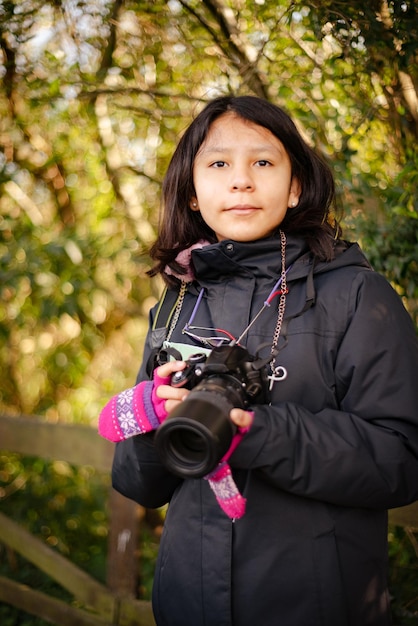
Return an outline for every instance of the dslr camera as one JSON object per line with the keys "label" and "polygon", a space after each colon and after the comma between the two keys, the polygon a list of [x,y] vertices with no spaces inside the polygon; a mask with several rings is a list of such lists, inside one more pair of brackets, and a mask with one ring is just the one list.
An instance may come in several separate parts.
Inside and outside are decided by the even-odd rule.
{"label": "dslr camera", "polygon": [[252,355],[244,348],[236,344],[214,347],[208,356],[202,353],[196,353],[189,358],[185,369],[173,374],[171,382],[172,386],[185,388],[191,390],[186,399],[175,408],[157,430],[155,437],[155,445],[163,465],[171,472],[183,478],[201,478],[213,470],[228,450],[237,429],[228,416],[232,408],[246,409],[252,403],[268,403],[269,399],[267,364],[272,358],[263,359]]}

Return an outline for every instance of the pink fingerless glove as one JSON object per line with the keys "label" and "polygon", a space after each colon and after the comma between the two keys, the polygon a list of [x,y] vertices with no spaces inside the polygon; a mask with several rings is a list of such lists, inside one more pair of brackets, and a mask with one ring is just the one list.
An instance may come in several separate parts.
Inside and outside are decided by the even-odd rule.
{"label": "pink fingerless glove", "polygon": [[98,429],[101,436],[111,441],[116,442],[157,429],[167,416],[164,405],[166,400],[157,397],[156,390],[161,384],[169,384],[170,377],[161,378],[155,371],[153,381],[145,381],[114,396],[100,412]]}
{"label": "pink fingerless glove", "polygon": [[210,487],[214,494],[219,505],[226,514],[233,520],[241,518],[245,514],[246,500],[240,493],[233,479],[231,469],[227,461],[235,450],[245,435],[250,430],[250,426],[246,428],[239,428],[233,438],[230,447],[227,452],[216,467],[211,473],[204,477],[208,482]]}

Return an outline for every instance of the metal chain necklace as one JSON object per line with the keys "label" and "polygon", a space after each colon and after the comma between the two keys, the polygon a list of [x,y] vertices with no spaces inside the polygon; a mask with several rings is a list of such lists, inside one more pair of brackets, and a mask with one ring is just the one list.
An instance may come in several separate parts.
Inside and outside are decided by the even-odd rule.
{"label": "metal chain necklace", "polygon": [[174,330],[177,324],[183,304],[185,295],[187,290],[187,282],[183,281],[182,280],[181,284],[178,297],[175,306],[173,317],[170,324],[169,330],[166,337],[166,341],[169,341]]}
{"label": "metal chain necklace", "polygon": [[270,362],[272,373],[269,377],[270,383],[270,391],[273,387],[274,383],[284,380],[287,376],[287,369],[280,365],[276,365],[276,350],[281,333],[285,310],[287,292],[286,259],[286,244],[287,242],[285,233],[280,230],[281,248],[281,289],[278,310],[278,315],[271,348],[272,359]]}

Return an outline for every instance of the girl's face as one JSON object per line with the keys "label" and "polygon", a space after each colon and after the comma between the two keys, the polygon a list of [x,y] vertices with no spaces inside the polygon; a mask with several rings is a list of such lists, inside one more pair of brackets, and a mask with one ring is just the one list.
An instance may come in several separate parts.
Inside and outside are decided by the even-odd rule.
{"label": "girl's face", "polygon": [[226,113],[217,119],[211,126],[194,162],[193,177],[196,196],[191,200],[190,208],[201,213],[203,220],[216,234],[218,240],[229,239],[244,242],[265,238],[274,232],[284,219],[289,206],[296,206],[299,200],[300,192],[299,182],[292,177],[290,159],[282,143],[266,128],[240,118],[233,113]]}

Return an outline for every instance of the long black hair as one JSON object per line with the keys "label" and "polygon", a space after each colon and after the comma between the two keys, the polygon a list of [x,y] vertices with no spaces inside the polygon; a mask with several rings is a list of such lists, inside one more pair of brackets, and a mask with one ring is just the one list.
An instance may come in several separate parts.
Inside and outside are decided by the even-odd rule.
{"label": "long black hair", "polygon": [[290,159],[292,174],[300,183],[301,193],[296,207],[289,207],[280,228],[287,233],[304,237],[312,253],[321,260],[333,259],[335,241],[341,234],[334,210],[335,200],[335,189],[333,176],[329,167],[304,140],[289,115],[281,108],[263,99],[252,96],[223,96],[213,100],[197,115],[180,140],[169,165],[163,184],[163,210],[160,216],[159,235],[150,250],[150,255],[155,264],[148,274],[153,275],[161,273],[167,282],[173,282],[172,277],[164,275],[164,268],[168,265],[177,271],[183,269],[174,261],[177,254],[202,238],[214,244],[217,240],[215,234],[205,223],[199,212],[190,210],[191,199],[196,195],[193,182],[193,170],[195,158],[208,133],[213,122],[226,113],[233,113],[240,118],[268,129],[283,145]]}

